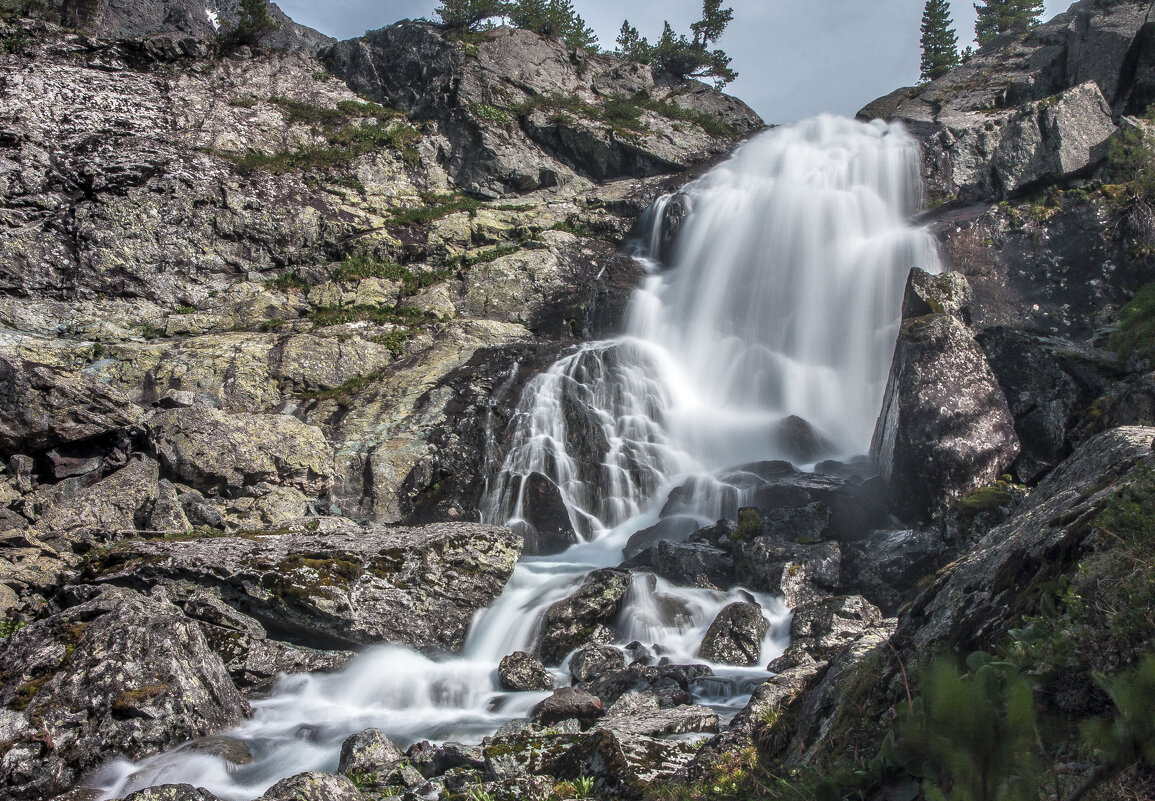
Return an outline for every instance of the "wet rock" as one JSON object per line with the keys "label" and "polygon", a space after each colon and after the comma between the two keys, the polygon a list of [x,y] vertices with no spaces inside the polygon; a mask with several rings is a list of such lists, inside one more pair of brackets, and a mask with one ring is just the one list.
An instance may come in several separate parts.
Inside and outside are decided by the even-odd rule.
{"label": "wet rock", "polygon": [[[735,561],[738,581],[752,589],[769,592],[781,597],[788,607],[794,607],[825,595],[839,587],[842,574],[842,547],[838,542],[820,540],[827,517],[822,506],[786,508],[760,513],[752,509],[743,509],[743,518],[747,523],[745,530],[740,523],[731,546]],[[798,541],[781,536],[778,531],[797,537]]]}
{"label": "wet rock", "polygon": [[404,758],[404,754],[378,729],[370,728],[349,737],[342,744],[338,772],[345,775],[382,773]]}
{"label": "wet rock", "polygon": [[691,703],[690,683],[697,679],[712,675],[712,670],[707,665],[680,665],[664,664],[649,666],[636,662],[623,669],[598,675],[583,683],[582,688],[588,690],[606,703],[611,704],[630,692],[646,692],[657,698],[660,708],[668,708]]}
{"label": "wet rock", "polygon": [[1021,452],[1014,465],[1014,473],[1022,482],[1033,483],[1056,466],[1069,452],[1068,436],[1076,412],[1089,404],[1092,398],[1066,370],[1056,352],[1063,349],[1062,341],[1050,340],[1006,327],[995,327],[979,333],[977,338],[1005,395],[1021,445]]}
{"label": "wet rock", "polygon": [[338,521],[326,531],[249,533],[244,536],[125,543],[93,556],[86,568],[93,581],[151,586],[191,584],[218,591],[236,609],[292,645],[333,649],[393,641],[431,652],[460,649],[473,615],[501,592],[519,555],[520,541],[509,529],[466,523],[448,523],[415,528],[364,528]]}
{"label": "wet rock", "polygon": [[588,727],[605,714],[605,706],[600,699],[588,692],[574,688],[566,687],[554,691],[552,695],[537,704],[530,713],[535,722],[542,726],[550,726],[568,719],[577,719],[584,729]]}
{"label": "wet rock", "polygon": [[770,625],[763,616],[761,608],[757,603],[736,602],[722,609],[709,628],[699,649],[699,657],[715,662],[736,665],[754,665],[759,663],[761,655],[761,643]]}
{"label": "wet rock", "polygon": [[149,425],[158,455],[167,472],[193,487],[216,494],[235,495],[242,487],[262,482],[292,486],[312,496],[324,494],[331,485],[333,473],[332,449],[319,429],[286,415],[230,414],[201,406],[160,412],[151,419]]}
{"label": "wet rock", "polygon": [[198,626],[160,594],[148,596],[113,586],[86,602],[22,628],[9,637],[0,653],[0,675],[5,676],[0,698],[9,711],[4,727],[10,755],[0,766],[0,779],[10,798],[27,799],[55,795],[76,783],[82,775],[118,753],[136,759],[237,724],[248,714],[248,705],[232,684],[219,658],[212,652]]}
{"label": "wet rock", "polygon": [[901,529],[876,531],[859,543],[843,549],[842,578],[841,587],[862,595],[886,613],[896,612],[903,602],[910,600],[917,594],[919,585],[956,554],[958,546],[945,541],[941,532],[934,530]]}
{"label": "wet rock", "polygon": [[544,691],[553,689],[555,681],[553,675],[542,665],[541,661],[527,653],[519,651],[502,658],[498,670],[499,680],[503,689],[511,691],[524,692]]}
{"label": "wet rock", "polygon": [[244,766],[252,763],[253,756],[247,744],[242,740],[222,735],[214,735],[196,740],[182,747],[183,750],[199,754],[206,754],[220,758],[232,766]]}
{"label": "wet rock", "polygon": [[527,525],[524,533],[526,544],[524,552],[529,555],[547,555],[560,553],[577,542],[579,538],[570,521],[569,515],[556,485],[541,473],[531,473],[525,480],[523,491],[523,503],[524,515]]}
{"label": "wet rock", "polygon": [[588,574],[575,594],[550,606],[545,615],[538,649],[543,662],[548,665],[558,665],[566,655],[575,649],[590,642],[597,632],[597,627],[607,625],[617,613],[624,597],[632,582],[632,575],[627,571],[612,569],[599,569]]}
{"label": "wet rock", "polygon": [[713,586],[723,590],[733,586],[736,580],[733,560],[729,552],[705,543],[673,543],[662,541],[652,550],[649,561],[655,573],[679,585],[692,586]]}
{"label": "wet rock", "polygon": [[955,317],[945,314],[932,314],[903,321],[881,413],[870,448],[895,509],[911,519],[926,518],[941,511],[946,504],[996,480],[1016,458],[1020,448],[1004,393],[991,371],[984,354],[967,327]]}
{"label": "wet rock", "polygon": [[698,519],[690,516],[675,515],[661,519],[654,525],[638,531],[631,535],[623,549],[624,559],[631,560],[662,542],[678,543],[683,542],[702,527]]}
{"label": "wet rock", "polygon": [[771,438],[776,450],[792,463],[803,464],[814,463],[826,456],[831,455],[836,449],[817,432],[809,422],[800,417],[792,415],[783,419],[772,427]]}
{"label": "wet rock", "polygon": [[261,796],[261,801],[363,801],[363,797],[354,784],[345,776],[337,774],[330,774],[315,772],[305,772],[279,781]]}
{"label": "wet rock", "polygon": [[142,423],[143,411],[121,392],[84,373],[56,368],[0,354],[0,454],[46,451],[58,446],[84,442],[136,429]]}
{"label": "wet rock", "polygon": [[484,772],[485,768],[484,754],[479,746],[448,742],[438,746],[423,740],[406,750],[405,757],[427,778],[441,776],[452,771]]}
{"label": "wet rock", "polygon": [[624,654],[616,648],[609,646],[587,645],[574,653],[569,662],[570,673],[575,683],[585,682],[599,675],[624,668],[626,663]]}

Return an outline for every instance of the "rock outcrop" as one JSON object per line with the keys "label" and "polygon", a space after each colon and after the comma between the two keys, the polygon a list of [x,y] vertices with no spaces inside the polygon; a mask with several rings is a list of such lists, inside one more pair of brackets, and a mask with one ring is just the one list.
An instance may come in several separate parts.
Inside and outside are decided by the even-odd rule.
{"label": "rock outcrop", "polygon": [[500,594],[520,553],[520,543],[509,529],[460,523],[405,529],[365,528],[343,524],[317,533],[250,532],[240,537],[185,538],[122,543],[94,556],[84,568],[89,580],[102,584],[122,584],[139,587],[173,587],[172,594],[189,584],[206,590],[284,641],[300,645],[336,649],[391,641],[434,653],[460,649],[474,613]]}

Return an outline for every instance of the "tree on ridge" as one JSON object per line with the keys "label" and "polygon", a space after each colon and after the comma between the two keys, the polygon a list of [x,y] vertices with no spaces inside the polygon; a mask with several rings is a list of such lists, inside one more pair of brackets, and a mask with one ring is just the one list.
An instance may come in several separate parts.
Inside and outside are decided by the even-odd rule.
{"label": "tree on ridge", "polygon": [[947,0],[927,0],[924,9],[921,27],[921,40],[922,54],[920,70],[921,80],[930,81],[942,76],[959,64],[960,58],[957,47],[957,36],[954,30]]}
{"label": "tree on ridge", "polygon": [[980,46],[984,45],[997,36],[1006,33],[1025,32],[1039,23],[1039,18],[1044,12],[1044,0],[985,0],[983,5],[974,4],[977,15],[975,33]]}

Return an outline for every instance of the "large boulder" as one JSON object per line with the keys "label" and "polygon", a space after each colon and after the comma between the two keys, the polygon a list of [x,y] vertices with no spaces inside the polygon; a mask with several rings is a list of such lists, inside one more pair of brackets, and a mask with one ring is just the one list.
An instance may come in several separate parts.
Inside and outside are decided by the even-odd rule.
{"label": "large boulder", "polygon": [[183,482],[204,491],[227,496],[237,494],[243,487],[261,482],[292,486],[312,496],[324,494],[331,486],[333,475],[333,450],[320,429],[287,415],[231,414],[202,406],[162,411],[150,419],[149,426],[156,450],[166,471]]}
{"label": "large boulder", "polygon": [[782,657],[771,664],[771,669],[779,670],[807,663],[829,661],[848,645],[871,633],[893,633],[894,621],[884,619],[878,608],[860,596],[844,596],[816,601],[795,609],[790,630],[791,643]]}
{"label": "large boulder", "polygon": [[760,662],[762,640],[769,628],[769,623],[763,615],[761,607],[757,603],[737,602],[727,606],[721,610],[707,631],[699,650],[699,657],[718,663],[736,665],[756,665]]}
{"label": "large boulder", "polygon": [[111,586],[88,601],[20,629],[4,642],[0,655],[0,699],[6,708],[0,719],[0,736],[9,745],[0,764],[0,780],[9,799],[48,798],[73,786],[82,775],[118,753],[137,760],[198,736],[236,725],[249,714],[248,705],[232,683],[219,657],[210,649],[198,625],[167,600],[163,592],[145,595]]}
{"label": "large boulder", "polygon": [[568,653],[585,644],[603,639],[608,642],[612,639],[612,634],[607,627],[619,610],[623,599],[632,582],[632,573],[616,569],[601,569],[590,572],[574,595],[550,606],[545,613],[538,650],[543,662],[548,665],[558,665]]}
{"label": "large boulder", "polygon": [[557,689],[547,698],[538,703],[531,712],[532,719],[540,725],[549,726],[570,719],[577,719],[583,727],[588,727],[605,714],[605,706],[600,699],[586,691],[570,687]]}
{"label": "large boulder", "polygon": [[260,797],[260,801],[364,801],[361,793],[349,778],[343,775],[310,771],[283,779],[274,785]]}
{"label": "large boulder", "polygon": [[545,476],[535,472],[525,478],[522,490],[523,523],[521,527],[525,538],[525,554],[530,555],[550,555],[560,553],[580,540],[570,520],[569,514],[557,485]]}
{"label": "large boulder", "polygon": [[6,458],[17,453],[46,451],[54,447],[80,444],[104,437],[117,438],[138,428],[143,418],[143,410],[131,402],[125,394],[85,373],[47,366],[0,353],[0,457]]}
{"label": "large boulder", "polygon": [[123,543],[93,556],[85,570],[94,582],[144,586],[192,584],[216,593],[231,606],[292,644],[327,649],[338,649],[383,642],[395,642],[433,653],[460,649],[475,612],[490,603],[503,589],[520,552],[520,541],[509,529],[466,523],[438,524],[415,528],[362,528],[345,523],[323,532],[248,534],[242,536]]}
{"label": "large boulder", "polygon": [[[902,321],[880,417],[870,446],[894,508],[903,515],[918,520],[941,512],[948,503],[993,482],[1006,471],[1018,454],[1020,447],[1006,398],[990,368],[983,351],[964,322],[948,313],[932,313]],[[915,270],[907,286],[919,280]]]}
{"label": "large boulder", "polygon": [[1113,494],[1155,463],[1151,444],[1155,441],[1155,427],[1122,427],[1092,437],[1046,477],[1008,520],[987,533],[968,554],[945,567],[902,619],[898,637],[904,645],[922,650],[949,647],[965,653],[1000,639],[1021,622],[1022,610],[1036,608],[1038,584],[1075,567],[1088,548],[1087,539],[1094,529],[1092,522]]}
{"label": "large boulder", "polygon": [[124,467],[101,481],[49,506],[34,526],[46,540],[63,539],[75,539],[79,529],[93,530],[100,539],[112,539],[129,535],[137,529],[151,529],[152,516],[159,494],[159,468],[156,462],[147,458],[135,458]]}
{"label": "large boulder", "polygon": [[359,774],[363,775],[382,772],[404,759],[404,755],[379,729],[371,728],[350,736],[342,744],[338,772],[348,775]]}

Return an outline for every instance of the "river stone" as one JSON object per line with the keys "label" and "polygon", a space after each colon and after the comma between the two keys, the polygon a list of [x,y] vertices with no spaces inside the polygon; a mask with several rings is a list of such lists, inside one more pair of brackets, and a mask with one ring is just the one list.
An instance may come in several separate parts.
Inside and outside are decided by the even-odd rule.
{"label": "river stone", "polygon": [[[405,758],[427,778],[442,776],[448,772],[458,770],[485,771],[485,761],[482,747],[451,742],[435,745],[427,741],[420,741],[405,751]],[[519,721],[528,725],[528,721]],[[503,736],[498,733],[495,737]]]}
{"label": "river stone", "polygon": [[161,411],[150,420],[149,427],[161,462],[169,473],[197,489],[214,494],[236,495],[243,487],[261,482],[292,486],[312,496],[324,494],[331,486],[333,475],[333,452],[320,429],[303,423],[291,416],[240,413],[232,414],[202,406]]}
{"label": "river stone", "polygon": [[587,575],[579,589],[571,596],[550,606],[545,613],[538,650],[545,665],[557,665],[571,651],[592,641],[599,629],[610,623],[620,608],[622,601],[632,582],[632,575],[627,571],[615,569],[598,569]]}
{"label": "river stone", "polygon": [[662,740],[639,735],[629,735],[605,729],[597,729],[579,736],[574,744],[550,764],[549,773],[559,779],[574,780],[584,778],[594,779],[594,797],[609,798],[638,799],[646,796],[656,781],[671,777],[690,762],[696,752],[695,745],[685,740]]}
{"label": "river stone", "polygon": [[661,664],[649,666],[636,662],[622,669],[598,675],[583,683],[582,688],[589,691],[608,704],[612,704],[630,692],[642,692],[651,694],[656,697],[661,708],[668,708],[691,703],[690,684],[697,679],[713,675],[709,666],[700,664],[686,665]]}
{"label": "river stone", "polygon": [[577,719],[583,728],[587,728],[605,714],[605,706],[600,699],[586,691],[570,687],[566,687],[554,691],[552,695],[537,704],[531,711],[531,716],[536,723],[547,727],[568,719]]}
{"label": "river stone", "polygon": [[501,687],[507,691],[528,692],[544,691],[553,689],[555,683],[553,675],[542,665],[541,661],[526,652],[518,651],[503,658],[499,664],[498,673]]}
{"label": "river stone", "polygon": [[1017,457],[1020,447],[1006,398],[972,332],[958,319],[947,314],[931,314],[902,321],[881,414],[870,446],[893,506],[902,515],[912,519],[924,519],[942,512],[947,504],[997,480]]}
{"label": "river stone", "polygon": [[520,552],[520,540],[510,529],[469,523],[449,523],[410,528],[360,527],[339,519],[322,531],[256,531],[237,536],[124,543],[93,555],[86,568],[97,583],[131,582],[135,585],[216,588],[229,604],[293,645],[338,650],[383,642],[397,642],[432,654],[460,649],[475,612],[490,603],[503,589]]}
{"label": "river stone", "polygon": [[729,605],[721,610],[707,631],[699,650],[699,657],[718,663],[737,665],[754,665],[759,663],[761,654],[761,642],[769,628],[769,624],[763,616],[761,608],[757,603],[737,602]]}
{"label": "river stone", "polygon": [[261,801],[363,801],[363,797],[354,784],[344,775],[314,772],[310,771],[281,780],[260,797]]}
{"label": "river stone", "polygon": [[370,728],[349,737],[342,743],[338,772],[345,775],[381,773],[404,758],[404,754],[378,729]]}
{"label": "river stone", "polygon": [[623,555],[627,560],[631,560],[662,542],[680,543],[685,541],[702,527],[699,519],[688,515],[675,515],[660,520],[652,526],[640,530],[631,535],[623,549]]}
{"label": "river stone", "polygon": [[626,663],[624,654],[619,650],[611,646],[602,646],[590,644],[575,652],[570,659],[569,666],[571,676],[575,684],[587,681],[599,675],[624,668]]}
{"label": "river stone", "polygon": [[654,700],[655,708],[643,709],[619,707],[623,699],[619,699],[598,724],[596,728],[609,729],[624,734],[657,737],[690,733],[716,733],[719,727],[719,716],[713,709],[699,705],[683,705],[666,708],[657,708]]}
{"label": "river stone", "polygon": [[248,705],[229,679],[221,660],[212,652],[198,626],[159,593],[148,596],[120,587],[108,587],[90,600],[22,628],[9,637],[0,653],[0,700],[9,710],[0,729],[9,745],[8,758],[0,762],[0,781],[12,799],[29,799],[55,795],[74,785],[83,774],[118,754],[137,759],[240,723],[249,713]]}
{"label": "river stone", "polygon": [[252,763],[253,756],[247,743],[242,740],[224,735],[214,735],[196,740],[183,746],[181,750],[199,754],[208,754],[219,758],[233,766],[244,766]]}

